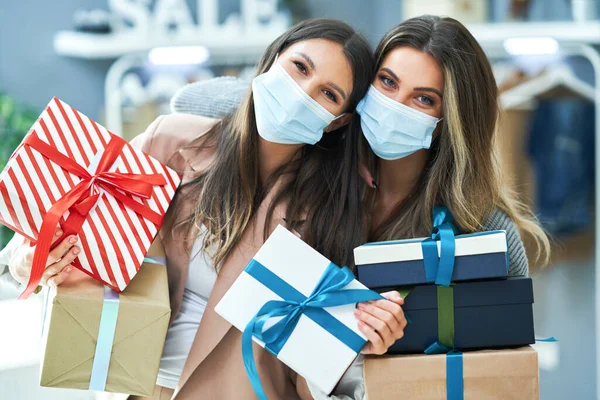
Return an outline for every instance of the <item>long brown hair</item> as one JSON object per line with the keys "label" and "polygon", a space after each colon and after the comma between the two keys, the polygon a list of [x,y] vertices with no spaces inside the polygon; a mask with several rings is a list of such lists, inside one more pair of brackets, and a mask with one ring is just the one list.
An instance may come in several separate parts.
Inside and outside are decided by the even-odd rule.
{"label": "long brown hair", "polygon": [[[301,232],[305,241],[338,265],[351,264],[351,250],[361,243],[362,216],[360,210],[360,186],[358,180],[358,139],[361,132],[355,123],[324,134],[323,139],[314,146],[302,146],[294,160],[275,171],[264,186],[261,182],[259,171],[258,136],[251,90],[237,112],[219,123],[209,132],[192,143],[190,147],[216,146],[216,158],[209,168],[178,191],[178,196],[193,196],[197,199],[194,213],[182,222],[189,232],[197,231],[202,224],[209,231],[204,241],[204,250],[211,248],[210,254],[217,269],[236,247],[265,196],[282,174],[287,176],[266,213],[265,229],[273,215],[274,208],[283,202],[287,205],[286,220],[288,227]],[[317,19],[301,22],[277,38],[266,50],[258,65],[257,75],[267,72],[279,54],[294,43],[311,39],[324,39],[340,44],[353,72],[353,89],[349,97],[347,112],[352,112],[359,101],[365,94],[371,81],[374,64],[371,47],[364,38],[343,22],[325,19]]]}
{"label": "long brown hair", "polygon": [[[538,245],[538,255],[545,263],[549,256],[549,240],[529,209],[502,183],[495,142],[496,126],[499,114],[497,85],[489,61],[477,41],[463,25],[454,19],[427,15],[406,20],[389,31],[380,42],[375,53],[377,70],[389,52],[399,47],[410,47],[430,55],[437,61],[443,72],[445,81],[443,99],[444,118],[439,124],[439,132],[432,142],[427,163],[418,182],[409,196],[399,205],[390,219],[372,233],[369,240],[375,241],[426,236],[432,228],[432,209],[438,205],[445,205],[452,211],[458,228],[463,232],[474,232],[482,229],[482,225],[493,212],[498,209],[506,213],[517,225],[521,233],[533,239]],[[364,140],[360,151],[369,169],[374,173],[377,165],[375,156]],[[365,194],[367,206],[373,207],[375,195],[371,190]]]}

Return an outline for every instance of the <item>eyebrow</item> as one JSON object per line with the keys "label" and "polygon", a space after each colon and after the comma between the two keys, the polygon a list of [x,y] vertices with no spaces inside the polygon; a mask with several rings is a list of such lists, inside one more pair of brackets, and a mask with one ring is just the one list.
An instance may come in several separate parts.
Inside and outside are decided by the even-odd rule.
{"label": "eyebrow", "polygon": [[[306,60],[306,61],[313,70],[316,70],[315,65],[313,61],[306,53],[300,52],[296,52],[295,54],[299,55]],[[341,95],[344,100],[344,102],[347,98],[347,96],[344,90],[339,87],[339,86],[332,82],[328,82],[329,85]]]}
{"label": "eyebrow", "polygon": [[296,52],[296,54],[297,54],[304,58],[309,65],[312,69],[315,69],[315,65],[311,58],[306,54],[302,52]]}
{"label": "eyebrow", "polygon": [[329,85],[337,91],[338,91],[340,95],[341,95],[344,100],[344,102],[347,98],[346,94],[339,86],[332,82],[328,82]]}
{"label": "eyebrow", "polygon": [[381,68],[381,71],[387,72],[388,74],[392,76],[392,78],[399,82],[400,82],[400,80],[396,74],[388,68],[384,67],[385,68]]}
{"label": "eyebrow", "polygon": [[[420,91],[431,92],[436,94],[441,98],[443,98],[442,94],[436,89],[429,87],[417,87],[412,90],[416,91]],[[396,74],[388,68],[383,67],[385,68],[381,68],[381,71],[387,72],[388,74],[392,76],[392,78],[399,82],[400,82],[400,80]]]}
{"label": "eyebrow", "polygon": [[413,89],[415,90],[413,91],[419,91],[432,92],[436,94],[441,98],[443,98],[442,94],[437,90],[433,88],[427,87],[418,87]]}

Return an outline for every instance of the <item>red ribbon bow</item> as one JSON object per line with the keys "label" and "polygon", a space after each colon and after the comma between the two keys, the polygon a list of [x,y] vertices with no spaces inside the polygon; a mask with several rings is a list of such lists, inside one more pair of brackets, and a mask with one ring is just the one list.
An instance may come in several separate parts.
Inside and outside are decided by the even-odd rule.
{"label": "red ribbon bow", "polygon": [[79,232],[89,213],[100,198],[102,189],[113,196],[122,203],[158,226],[162,224],[163,216],[149,209],[129,196],[134,195],[142,198],[150,199],[155,185],[162,186],[167,184],[165,177],[159,174],[137,174],[114,172],[109,172],[126,142],[119,138],[114,137],[107,145],[96,169],[96,173],[92,175],[83,167],[43,141],[36,134],[31,134],[23,142],[66,170],[82,179],[79,183],[68,192],[48,210],[43,219],[35,249],[30,277],[25,291],[20,295],[19,299],[28,298],[38,286],[46,267],[46,263],[52,246],[52,239],[61,217],[70,209],[71,213],[65,224],[66,228],[63,237],[69,234]]}

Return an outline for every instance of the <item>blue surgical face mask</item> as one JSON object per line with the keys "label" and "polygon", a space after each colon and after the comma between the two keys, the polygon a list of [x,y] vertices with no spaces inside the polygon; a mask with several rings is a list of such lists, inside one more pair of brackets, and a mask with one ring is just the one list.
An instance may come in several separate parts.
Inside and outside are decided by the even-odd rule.
{"label": "blue surgical face mask", "polygon": [[431,116],[407,106],[389,98],[380,92],[372,85],[367,94],[358,104],[357,111],[361,118],[361,125],[363,133],[375,154],[379,157],[386,160],[396,160],[407,156],[421,149],[430,147],[432,140],[432,135],[440,119]]}
{"label": "blue surgical face mask", "polygon": [[321,140],[324,128],[328,126],[336,117],[328,111],[304,91],[287,72],[283,66],[275,61],[270,70],[256,77],[252,83],[253,96],[257,127],[260,136],[270,142],[285,144],[314,144]]}

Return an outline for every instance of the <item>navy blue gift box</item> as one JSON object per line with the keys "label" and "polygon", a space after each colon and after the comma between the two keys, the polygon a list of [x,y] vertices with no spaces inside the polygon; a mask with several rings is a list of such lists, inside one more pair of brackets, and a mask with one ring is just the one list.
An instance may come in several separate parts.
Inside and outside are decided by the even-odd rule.
{"label": "navy blue gift box", "polygon": [[[409,239],[385,242],[369,243],[356,248],[354,253],[357,275],[360,282],[372,289],[400,286],[428,284],[435,282],[435,274],[428,275],[425,269],[422,245],[424,239]],[[458,235],[454,238],[455,243],[454,266],[451,281],[462,281],[482,279],[506,278],[508,271],[508,261],[506,235],[505,231],[493,231],[470,234]],[[441,247],[438,243],[438,252]]]}
{"label": "navy blue gift box", "polygon": [[438,341],[440,334],[438,327],[438,296],[441,290],[450,291],[452,305],[441,304],[446,309],[450,306],[450,314],[453,309],[453,348],[457,350],[491,349],[521,346],[535,343],[532,306],[533,302],[533,288],[531,279],[524,277],[512,277],[505,280],[465,282],[454,284],[449,288],[433,285],[417,286],[413,288],[405,299],[403,308],[409,322],[404,331],[404,337],[390,347],[388,354],[421,353],[428,349],[432,344]]}

